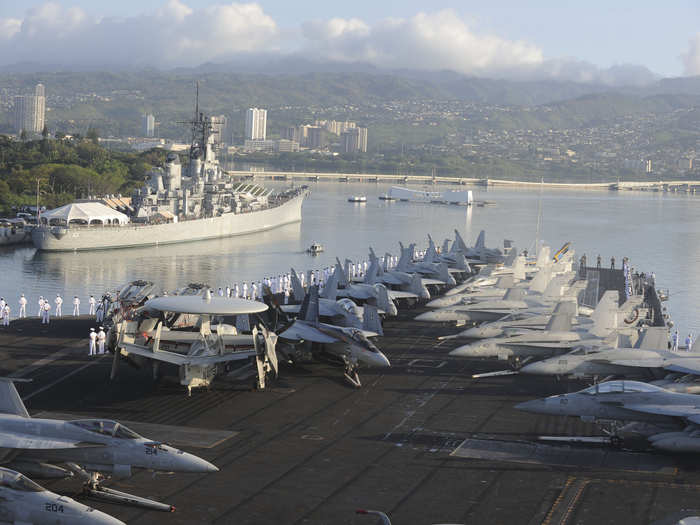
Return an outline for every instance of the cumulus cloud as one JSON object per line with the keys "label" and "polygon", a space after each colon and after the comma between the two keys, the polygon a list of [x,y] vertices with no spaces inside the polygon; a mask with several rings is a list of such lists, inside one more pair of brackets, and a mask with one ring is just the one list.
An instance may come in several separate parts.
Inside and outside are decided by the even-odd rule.
{"label": "cumulus cloud", "polygon": [[270,45],[278,31],[276,23],[258,4],[233,2],[194,9],[179,0],[169,0],[155,11],[137,16],[124,18],[109,17],[105,18],[94,17],[77,7],[66,7],[57,2],[49,2],[27,10],[23,20],[0,19],[0,30],[7,28],[0,43],[0,54],[6,62],[28,61],[57,64],[93,65],[160,65],[165,67],[197,65],[209,61],[224,60],[237,54],[272,49]]}
{"label": "cumulus cloud", "polygon": [[493,35],[483,35],[475,32],[453,10],[441,10],[433,13],[419,13],[410,18],[393,18],[385,19],[371,26],[361,20],[335,18],[325,21],[313,21],[303,24],[302,33],[308,41],[308,52],[321,58],[342,61],[365,61],[381,67],[423,69],[448,69],[467,74],[491,74],[523,68],[531,68],[543,63],[543,52],[536,46],[527,42],[507,40]]}
{"label": "cumulus cloud", "polygon": [[700,75],[700,33],[698,33],[690,40],[687,52],[682,54],[682,59],[684,66],[684,70],[685,74],[691,76]]}

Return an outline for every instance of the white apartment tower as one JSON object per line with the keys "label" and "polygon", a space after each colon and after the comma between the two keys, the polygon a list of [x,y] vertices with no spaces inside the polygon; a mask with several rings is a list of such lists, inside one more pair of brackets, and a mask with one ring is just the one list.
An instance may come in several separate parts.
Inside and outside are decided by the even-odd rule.
{"label": "white apartment tower", "polygon": [[20,95],[15,97],[14,102],[14,118],[15,130],[19,135],[23,130],[27,133],[41,133],[45,125],[45,90],[43,84],[40,83],[36,85],[34,95]]}
{"label": "white apartment tower", "polygon": [[253,108],[249,108],[246,113],[245,132],[245,140],[266,140],[266,122],[267,112],[265,109]]}
{"label": "white apartment tower", "polygon": [[155,118],[153,114],[144,114],[142,122],[143,134],[144,137],[149,137],[151,138],[155,136]]}

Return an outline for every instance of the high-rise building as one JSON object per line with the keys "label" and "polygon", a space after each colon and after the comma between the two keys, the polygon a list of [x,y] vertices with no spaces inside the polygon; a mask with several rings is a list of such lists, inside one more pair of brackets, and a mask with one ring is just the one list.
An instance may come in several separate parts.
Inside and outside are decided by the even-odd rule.
{"label": "high-rise building", "polygon": [[221,145],[231,145],[231,134],[228,117],[224,115],[219,115],[217,116],[212,116],[211,121],[212,133],[214,142]]}
{"label": "high-rise building", "polygon": [[653,159],[646,159],[644,162],[645,173],[649,174],[653,173],[652,160]]}
{"label": "high-rise building", "polygon": [[307,131],[308,135],[307,142],[308,147],[312,149],[322,149],[326,146],[325,140],[324,129],[320,127],[314,126],[307,126]]}
{"label": "high-rise building", "polygon": [[144,114],[142,123],[143,131],[143,136],[148,137],[155,137],[155,118],[153,114]]}
{"label": "high-rise building", "polygon": [[45,125],[45,90],[43,84],[37,84],[34,95],[23,95],[15,96],[14,118],[15,130],[19,135],[23,130],[27,133],[41,133]]}
{"label": "high-rise building", "polygon": [[354,127],[346,130],[341,135],[341,145],[340,143],[341,152],[345,153],[366,152],[367,150],[367,128]]}
{"label": "high-rise building", "polygon": [[289,126],[282,130],[281,137],[283,139],[294,141],[300,143],[300,128],[296,126]]}
{"label": "high-rise building", "polygon": [[245,140],[266,140],[266,122],[267,112],[265,109],[253,108],[249,108],[246,113],[245,132]]}

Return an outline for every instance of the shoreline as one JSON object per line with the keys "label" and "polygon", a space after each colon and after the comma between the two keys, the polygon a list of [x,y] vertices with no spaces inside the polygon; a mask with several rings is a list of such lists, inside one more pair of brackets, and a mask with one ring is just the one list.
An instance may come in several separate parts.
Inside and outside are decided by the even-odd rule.
{"label": "shoreline", "polygon": [[694,193],[700,190],[700,180],[652,181],[615,181],[592,183],[564,182],[538,182],[483,178],[435,176],[353,173],[335,173],[275,171],[227,170],[228,175],[245,179],[260,180],[317,182],[322,181],[349,182],[380,182],[402,184],[441,184],[491,186],[518,186],[532,188],[577,189],[617,191],[678,191]]}

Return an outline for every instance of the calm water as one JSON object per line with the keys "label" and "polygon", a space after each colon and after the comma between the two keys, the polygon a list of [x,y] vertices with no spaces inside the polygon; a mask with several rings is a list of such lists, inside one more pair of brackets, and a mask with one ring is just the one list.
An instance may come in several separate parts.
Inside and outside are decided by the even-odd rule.
{"label": "calm water", "polygon": [[[38,296],[79,295],[85,300],[90,293],[96,295],[137,278],[152,280],[169,290],[193,282],[205,282],[215,287],[281,273],[293,266],[297,269],[318,268],[332,264],[335,257],[366,258],[368,246],[372,245],[377,253],[398,253],[398,240],[426,245],[428,232],[440,244],[456,227],[471,244],[481,229],[486,229],[488,246],[502,245],[503,238],[513,239],[519,248],[533,248],[537,229],[538,209],[542,209],[541,239],[556,248],[567,241],[573,241],[578,257],[585,252],[591,265],[600,252],[606,264],[614,254],[619,265],[624,255],[630,257],[633,266],[641,271],[656,272],[658,286],[670,289],[669,311],[682,332],[700,332],[697,307],[700,296],[700,197],[692,195],[639,192],[580,192],[576,191],[491,189],[475,188],[475,197],[495,202],[496,206],[468,209],[462,207],[378,201],[377,197],[391,186],[380,184],[352,184],[327,182],[312,184],[312,193],[304,205],[302,223],[255,235],[161,247],[78,253],[39,253],[30,247],[0,250],[0,294],[9,299],[14,311],[21,292],[30,299],[30,312],[34,313]],[[313,242],[321,242],[327,250],[317,258],[307,255],[304,250]],[[351,204],[346,198],[353,194],[366,194],[367,204]]]}

